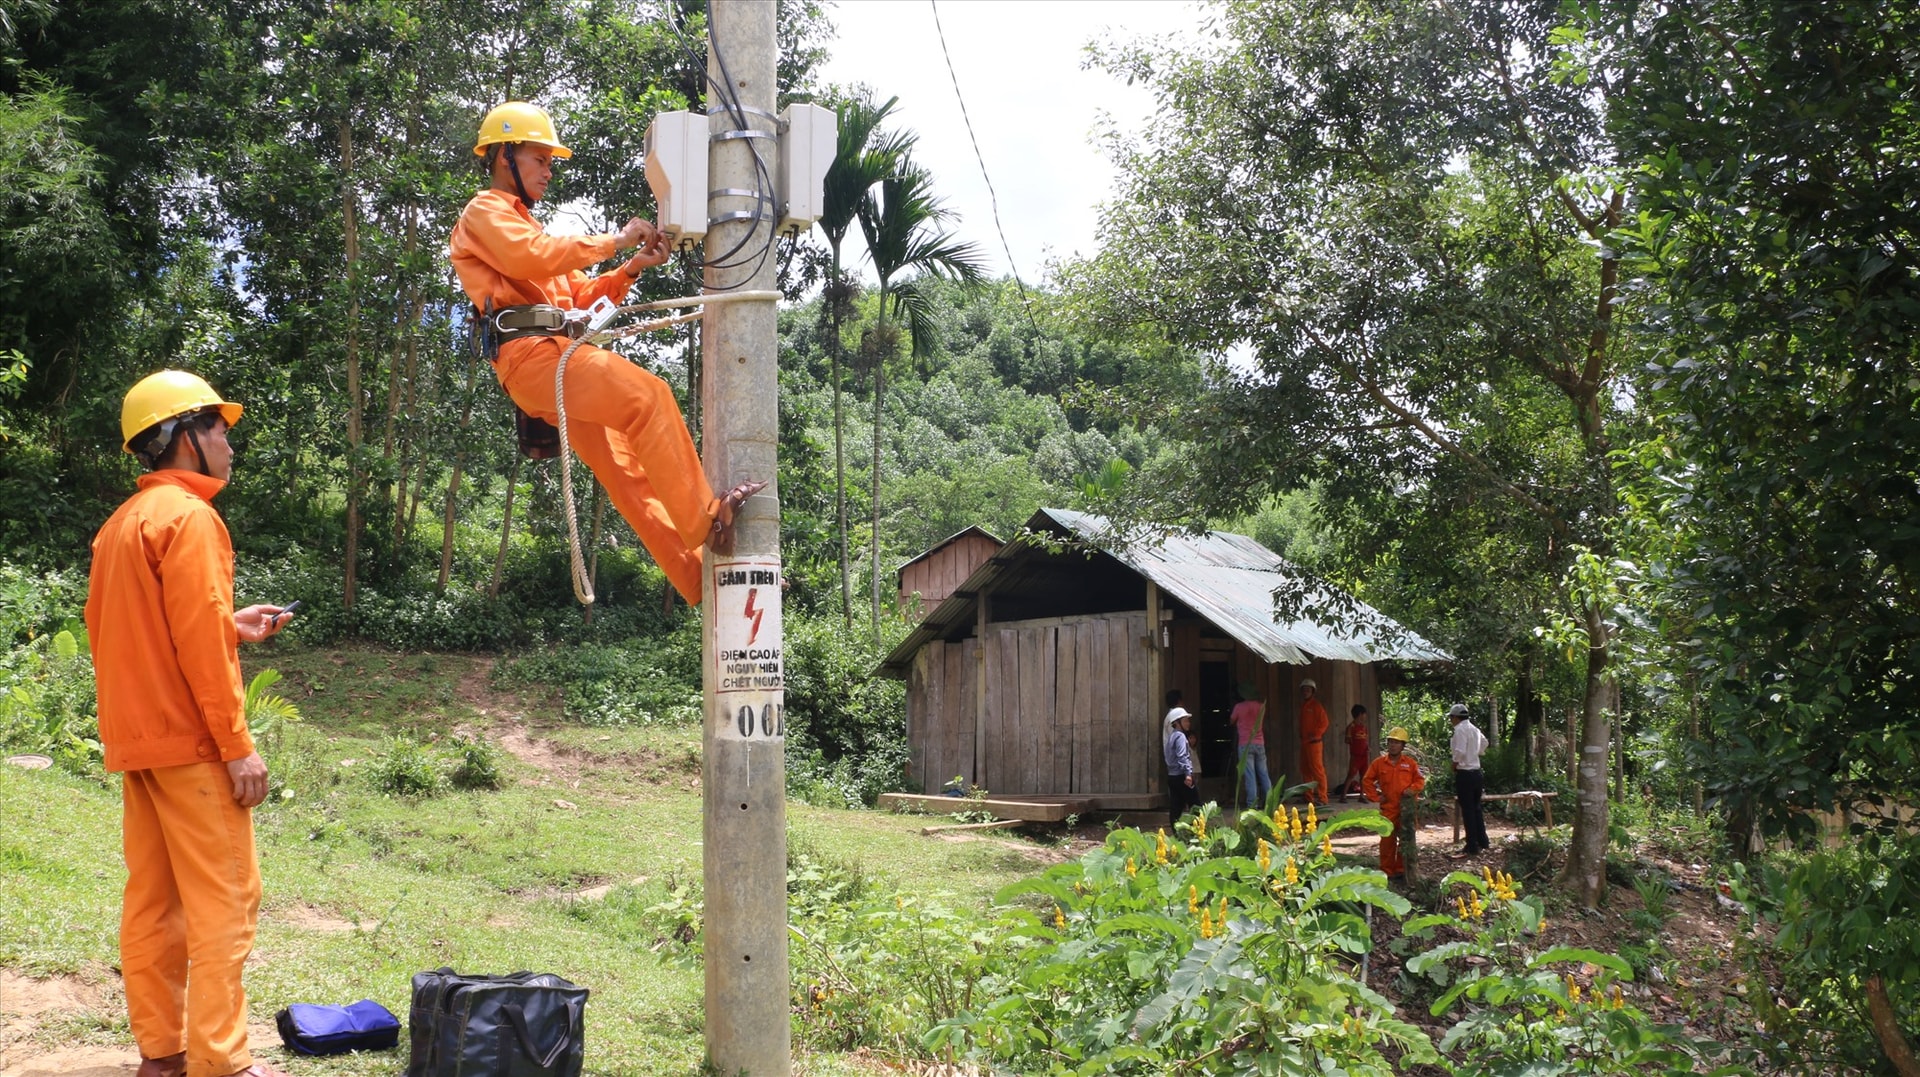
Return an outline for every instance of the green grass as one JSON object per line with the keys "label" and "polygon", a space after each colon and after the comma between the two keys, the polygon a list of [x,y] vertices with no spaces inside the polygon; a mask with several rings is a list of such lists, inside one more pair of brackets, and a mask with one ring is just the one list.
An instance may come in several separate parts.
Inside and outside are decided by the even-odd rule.
{"label": "green grass", "polygon": [[[551,971],[590,987],[588,1072],[613,1075],[697,1074],[703,1047],[702,974],[671,954],[645,910],[665,899],[669,882],[701,877],[698,729],[556,727],[553,698],[539,694],[496,695],[487,688],[486,661],[464,656],[277,648],[248,653],[248,673],[270,665],[287,675],[280,687],[306,715],[268,756],[279,786],[293,793],[255,812],[265,895],[256,952],[246,974],[253,1022],[259,1026],[290,1001],[343,1002],[370,996],[404,1018],[411,974],[445,965],[474,972]],[[116,963],[120,886],[118,784],[0,766],[0,966],[28,975],[102,974]],[[848,865],[873,881],[961,906],[979,906],[994,890],[1043,866],[1016,836],[953,844],[918,835],[925,818],[817,808],[789,802],[789,842],[813,856]],[[457,726],[489,737],[528,735],[551,750],[551,769],[504,757],[504,788],[409,799],[383,795],[369,779],[370,764],[392,733],[448,737]],[[118,993],[99,1010],[42,1022],[38,1039],[129,1043]],[[287,1059],[276,1044],[263,1054],[296,1075],[387,1074],[398,1065],[395,1054],[334,1060]],[[812,1073],[857,1072],[849,1060],[812,1055],[796,1068]],[[612,885],[598,901],[573,900],[582,888]]]}

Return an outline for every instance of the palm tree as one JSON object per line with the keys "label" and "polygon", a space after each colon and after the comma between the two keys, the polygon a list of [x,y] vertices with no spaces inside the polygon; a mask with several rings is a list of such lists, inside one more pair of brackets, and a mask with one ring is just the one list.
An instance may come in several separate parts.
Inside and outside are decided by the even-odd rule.
{"label": "palm tree", "polygon": [[830,246],[830,271],[823,312],[828,317],[835,441],[834,445],[840,586],[844,621],[852,625],[841,374],[842,358],[841,323],[855,291],[854,283],[843,276],[841,246],[860,206],[874,186],[893,173],[915,137],[909,132],[884,134],[879,127],[899,102],[896,96],[875,107],[869,93],[863,89],[837,106],[837,154],[824,179],[823,214],[818,222]]}
{"label": "palm tree", "polygon": [[881,346],[874,358],[872,497],[872,577],[871,610],[873,630],[878,634],[881,585],[879,528],[882,502],[882,470],[881,441],[886,362],[897,334],[894,320],[903,317],[915,357],[928,355],[933,344],[932,303],[922,283],[938,276],[973,285],[984,279],[985,267],[976,245],[961,242],[939,226],[953,215],[931,192],[931,176],[903,151],[894,170],[862,199],[857,214],[879,282],[878,324],[874,333]]}

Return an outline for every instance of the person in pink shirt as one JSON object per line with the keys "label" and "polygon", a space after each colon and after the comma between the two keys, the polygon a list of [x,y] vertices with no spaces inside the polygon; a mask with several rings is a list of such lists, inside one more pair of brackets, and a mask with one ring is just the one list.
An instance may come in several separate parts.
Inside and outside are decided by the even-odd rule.
{"label": "person in pink shirt", "polygon": [[1247,807],[1263,808],[1272,786],[1267,764],[1267,753],[1264,737],[1264,703],[1259,697],[1257,686],[1251,681],[1242,681],[1239,686],[1241,701],[1231,710],[1230,719],[1235,731],[1241,787]]}

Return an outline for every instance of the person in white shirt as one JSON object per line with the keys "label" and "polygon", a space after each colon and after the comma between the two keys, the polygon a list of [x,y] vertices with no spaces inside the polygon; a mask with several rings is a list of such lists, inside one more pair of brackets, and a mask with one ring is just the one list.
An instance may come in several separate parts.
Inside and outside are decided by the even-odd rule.
{"label": "person in white shirt", "polygon": [[1481,757],[1488,745],[1488,740],[1469,719],[1467,706],[1456,703],[1450,709],[1448,716],[1454,727],[1450,745],[1455,782],[1456,797],[1465,831],[1464,848],[1450,856],[1457,859],[1490,849],[1490,842],[1486,832],[1482,803],[1484,780]]}

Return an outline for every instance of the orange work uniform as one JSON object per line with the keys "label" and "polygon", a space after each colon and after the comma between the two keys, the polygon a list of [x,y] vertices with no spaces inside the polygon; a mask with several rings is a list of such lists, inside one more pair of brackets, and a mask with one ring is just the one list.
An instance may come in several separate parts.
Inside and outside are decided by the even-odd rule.
{"label": "orange work uniform", "polygon": [[238,805],[225,763],[255,753],[245,721],[233,610],[233,553],[227,528],[209,503],[225,481],[170,468],[142,476],[137,491],[106,522],[96,536],[85,615],[96,671],[99,724],[108,770],[123,772],[123,849],[128,871],[121,925],[121,963],[132,1031],[143,1055],[152,1059],[186,1051],[188,1077],[215,1077],[251,1066],[241,969],[252,948],[261,893],[250,811]]}
{"label": "orange work uniform", "polygon": [[[612,352],[583,343],[568,360],[565,384],[569,444],[607,489],[610,498],[676,588],[691,605],[700,603],[702,548],[719,509],[672,391],[662,379]],[[451,260],[463,288],[477,308],[535,304],[582,310],[603,297],[620,304],[634,281],[621,270],[588,278],[583,269],[616,254],[615,236],[548,236],[519,197],[491,188],[478,193],[464,209],[450,240]],[[570,340],[537,335],[504,342],[493,364],[496,376],[512,400],[528,414],[556,425],[555,369]]]}
{"label": "orange work uniform", "polygon": [[[1368,800],[1380,804],[1382,814],[1397,826],[1401,818],[1401,799],[1408,791],[1417,794],[1424,789],[1424,778],[1414,758],[1403,751],[1397,760],[1385,753],[1374,759],[1363,778],[1362,791]],[[1380,858],[1382,870],[1390,876],[1403,874],[1405,869],[1394,834],[1390,833],[1380,839]]]}
{"label": "orange work uniform", "polygon": [[1350,722],[1345,735],[1349,754],[1349,763],[1347,775],[1343,782],[1343,796],[1360,790],[1363,776],[1369,764],[1369,733],[1365,724],[1357,719]]}
{"label": "orange work uniform", "polygon": [[1309,801],[1324,804],[1328,802],[1328,781],[1323,758],[1323,741],[1330,725],[1328,713],[1317,698],[1307,698],[1301,705],[1299,723],[1303,780],[1313,784],[1306,794]]}

